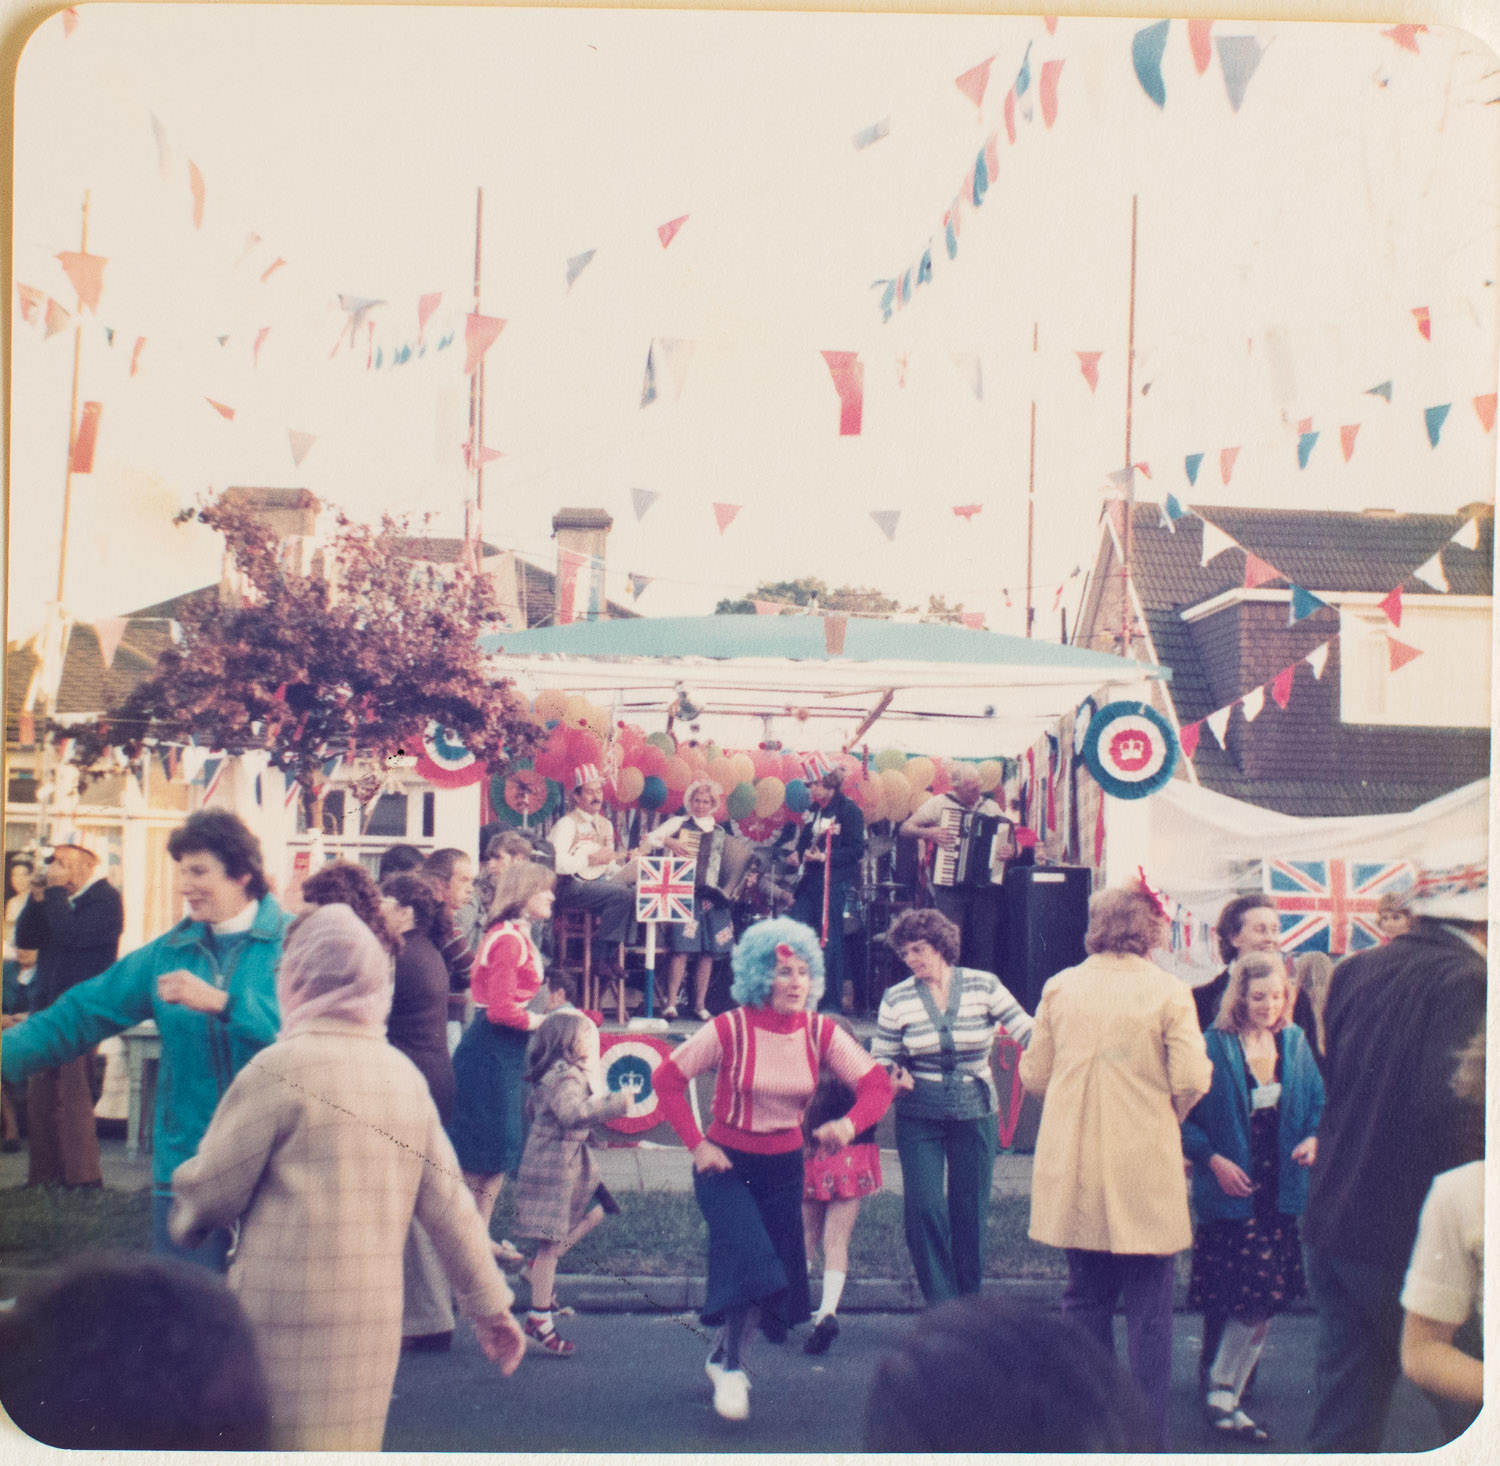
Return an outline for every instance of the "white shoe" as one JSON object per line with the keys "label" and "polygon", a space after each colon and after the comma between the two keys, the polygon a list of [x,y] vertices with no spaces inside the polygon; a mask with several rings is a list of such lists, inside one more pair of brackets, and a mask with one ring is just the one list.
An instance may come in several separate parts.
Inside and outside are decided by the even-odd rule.
{"label": "white shoe", "polygon": [[705,1372],[716,1389],[724,1371],[724,1365],[712,1353],[705,1364]]}
{"label": "white shoe", "polygon": [[747,1419],[749,1414],[749,1381],[744,1369],[724,1369],[720,1366],[716,1366],[720,1371],[714,1387],[713,1406],[715,1411],[721,1418],[738,1421]]}

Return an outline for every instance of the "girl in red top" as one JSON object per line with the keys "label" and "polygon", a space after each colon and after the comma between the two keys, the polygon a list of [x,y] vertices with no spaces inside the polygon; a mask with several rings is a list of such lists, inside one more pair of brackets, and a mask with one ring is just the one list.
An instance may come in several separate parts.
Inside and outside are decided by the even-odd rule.
{"label": "girl in red top", "polygon": [[[822,954],[812,930],[797,921],[778,919],[751,926],[734,950],[732,996],[742,1005],[704,1025],[659,1066],[652,1078],[662,1112],[692,1152],[695,1194],[709,1229],[708,1282],[701,1320],[723,1328],[705,1368],[714,1385],[714,1410],[726,1419],[748,1417],[748,1379],[742,1366],[745,1343],[756,1322],[775,1343],[785,1339],[788,1328],[811,1316],[801,1212],[803,1181],[803,1115],[825,1066],[852,1088],[855,1098],[849,1114],[826,1121],[813,1132],[812,1143],[830,1152],[878,1121],[891,1101],[890,1079],[856,1041],[825,1017],[805,1011],[816,1003],[823,986]],[[717,1071],[709,1134],[699,1131],[684,1093],[691,1077]]]}

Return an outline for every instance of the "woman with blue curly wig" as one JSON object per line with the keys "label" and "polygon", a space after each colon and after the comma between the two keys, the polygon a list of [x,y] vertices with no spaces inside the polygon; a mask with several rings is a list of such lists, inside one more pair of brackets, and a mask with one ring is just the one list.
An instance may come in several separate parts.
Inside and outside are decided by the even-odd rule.
{"label": "woman with blue curly wig", "polygon": [[[811,1318],[801,1207],[803,1184],[803,1116],[825,1067],[851,1088],[856,1098],[848,1114],[827,1121],[812,1132],[811,1142],[829,1154],[878,1121],[891,1101],[891,1080],[850,1034],[813,1011],[823,987],[822,951],[810,927],[783,917],[752,925],[733,950],[731,995],[739,1006],[705,1024],[657,1068],[653,1080],[662,1112],[692,1153],[694,1190],[709,1232],[708,1282],[700,1319],[722,1329],[705,1368],[714,1386],[714,1410],[725,1419],[742,1420],[749,1415],[749,1382],[743,1366],[744,1347],[757,1322],[772,1342],[784,1342],[788,1329]],[[716,1072],[709,1132],[700,1131],[685,1096],[689,1081],[708,1072]]]}

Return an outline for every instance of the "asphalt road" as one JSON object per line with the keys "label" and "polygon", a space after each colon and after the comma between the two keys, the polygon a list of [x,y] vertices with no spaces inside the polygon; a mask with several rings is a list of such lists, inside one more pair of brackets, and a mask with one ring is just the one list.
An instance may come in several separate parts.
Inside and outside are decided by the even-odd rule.
{"label": "asphalt road", "polygon": [[[386,1450],[629,1452],[633,1453],[846,1452],[862,1450],[862,1415],[876,1361],[913,1324],[912,1314],[854,1314],[842,1319],[842,1332],[828,1355],[812,1359],[801,1352],[802,1329],[779,1348],[758,1339],[747,1361],[753,1378],[749,1421],[725,1422],[712,1412],[710,1387],[703,1370],[709,1343],[692,1314],[586,1314],[558,1321],[578,1350],[570,1359],[556,1359],[532,1349],[514,1377],[502,1380],[462,1326],[449,1355],[405,1355],[398,1375],[385,1438]],[[1273,1432],[1273,1452],[1302,1450],[1312,1405],[1314,1319],[1307,1313],[1277,1318],[1262,1362],[1252,1414]],[[1174,1337],[1173,1449],[1194,1453],[1225,1449],[1207,1435],[1196,1391],[1198,1315],[1177,1315]],[[1383,1446],[1385,1451],[1424,1451],[1438,1444],[1436,1418],[1428,1401],[1402,1382]],[[1236,1447],[1237,1451],[1264,1454],[1266,1448]]]}

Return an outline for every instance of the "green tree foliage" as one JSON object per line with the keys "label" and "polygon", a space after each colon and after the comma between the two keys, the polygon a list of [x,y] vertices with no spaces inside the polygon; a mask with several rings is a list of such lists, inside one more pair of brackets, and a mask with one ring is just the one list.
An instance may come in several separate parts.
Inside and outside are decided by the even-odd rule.
{"label": "green tree foliage", "polygon": [[793,580],[761,583],[744,599],[723,599],[715,606],[715,614],[754,614],[754,601],[773,601],[790,607],[809,607],[815,604],[821,610],[847,611],[854,614],[877,615],[896,613],[902,609],[900,602],[874,589],[846,586],[830,590],[824,581],[813,576]]}

